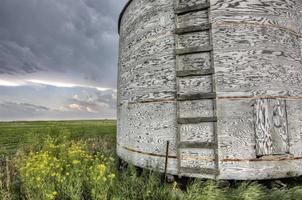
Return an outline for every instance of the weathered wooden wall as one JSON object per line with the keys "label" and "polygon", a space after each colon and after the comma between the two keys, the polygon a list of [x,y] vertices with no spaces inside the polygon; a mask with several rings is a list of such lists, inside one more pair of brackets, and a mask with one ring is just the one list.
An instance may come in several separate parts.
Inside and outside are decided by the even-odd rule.
{"label": "weathered wooden wall", "polygon": [[274,178],[285,177],[291,174],[302,174],[301,162],[302,146],[302,67],[301,46],[302,28],[302,0],[297,0],[212,0],[211,5],[211,18],[212,24],[214,61],[217,93],[218,99],[217,104],[220,168],[223,172],[219,178],[254,179]]}
{"label": "weathered wooden wall", "polygon": [[[141,167],[163,170],[164,166],[166,141],[171,141],[168,168],[170,174],[179,174],[179,156],[184,167],[195,167],[214,168],[215,155],[218,157],[220,175],[214,177],[206,174],[185,174],[193,177],[227,179],[262,179],[286,177],[290,175],[302,175],[302,19],[302,0],[210,0],[210,9],[206,11],[190,12],[179,16],[175,15],[174,0],[132,0],[121,17],[120,34],[119,84],[118,93],[118,155],[123,159]],[[218,152],[207,149],[177,149],[177,141],[212,143],[216,134],[218,141]],[[188,95],[194,93],[209,93],[214,91],[216,95],[215,100],[194,100],[177,102],[177,95]],[[211,117],[216,115],[218,119],[217,126],[212,122],[177,125],[177,118],[204,117]],[[177,72],[207,70],[214,68],[215,75],[177,78]],[[201,26],[211,23],[211,31],[197,31],[176,35],[176,28],[185,28],[191,26]],[[175,0],[179,9],[208,2],[205,0]],[[187,54],[184,50],[202,46],[212,46],[214,50]],[[180,138],[176,135],[180,132]]]}
{"label": "weathered wooden wall", "polygon": [[[142,167],[156,168],[163,170],[164,166],[166,142],[171,140],[170,149],[170,156],[176,157],[176,108],[175,95],[176,89],[175,72],[175,42],[174,35],[175,25],[174,20],[173,1],[161,0],[149,1],[151,0],[133,0],[126,9],[121,20],[120,33],[119,83],[118,94],[118,155],[129,162]],[[168,171],[172,173],[177,173],[176,164],[176,159],[171,158]]]}

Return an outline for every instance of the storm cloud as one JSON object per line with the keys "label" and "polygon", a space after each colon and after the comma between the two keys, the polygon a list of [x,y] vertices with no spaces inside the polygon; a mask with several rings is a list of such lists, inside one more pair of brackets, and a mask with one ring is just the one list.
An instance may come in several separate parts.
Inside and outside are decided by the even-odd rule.
{"label": "storm cloud", "polygon": [[[74,104],[73,108],[76,108],[75,104],[84,106],[76,112],[86,112],[83,118],[89,118],[91,113],[108,112],[111,118],[115,110],[115,102],[118,49],[118,42],[117,23],[119,14],[126,0],[6,0],[0,0],[0,104],[0,119],[5,118],[4,105],[11,105],[15,102],[16,112],[27,112],[29,116],[37,115],[34,113],[53,112],[54,108],[50,110],[36,111],[27,104],[31,102],[36,102],[34,98],[38,99],[43,102],[34,105],[48,108],[42,100],[45,96],[39,96],[42,88],[44,88],[43,94],[49,92],[49,96],[53,95],[48,101],[52,100],[58,104],[51,106],[59,108],[66,107],[66,103]],[[92,94],[91,90],[95,90],[92,99],[76,99],[73,88],[80,88]],[[56,93],[52,93],[53,87],[61,88],[59,92],[69,94],[61,96]],[[25,93],[28,89],[33,94],[32,99]],[[63,99],[59,102],[54,97]],[[24,106],[24,110],[18,109]]]}

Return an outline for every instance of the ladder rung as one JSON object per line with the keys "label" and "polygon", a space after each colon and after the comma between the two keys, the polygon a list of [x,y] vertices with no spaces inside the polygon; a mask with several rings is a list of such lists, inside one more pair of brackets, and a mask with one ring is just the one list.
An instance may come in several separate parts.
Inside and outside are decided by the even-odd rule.
{"label": "ladder rung", "polygon": [[181,28],[177,28],[176,30],[176,34],[182,34],[194,32],[205,31],[211,29],[211,25],[209,24],[202,24],[204,25],[194,26],[189,26]]}
{"label": "ladder rung", "polygon": [[202,4],[198,4],[191,6],[183,7],[179,7],[175,9],[175,13],[179,15],[184,14],[191,12],[195,12],[207,9],[210,7],[210,3],[200,3]]}
{"label": "ladder rung", "polygon": [[215,99],[216,97],[216,93],[198,93],[194,94],[178,94],[177,96],[177,100],[180,101],[195,100],[210,99]]}
{"label": "ladder rung", "polygon": [[212,149],[217,147],[217,145],[215,143],[211,142],[180,142],[178,146],[178,148],[193,148],[208,149]]}
{"label": "ladder rung", "polygon": [[178,118],[178,120],[177,120],[179,124],[194,124],[206,122],[217,122],[217,117],[196,117],[194,118]]}
{"label": "ladder rung", "polygon": [[184,173],[197,174],[205,174],[214,175],[218,175],[220,174],[219,170],[211,168],[193,168],[185,167],[181,167],[180,169],[180,173]]}
{"label": "ladder rung", "polygon": [[205,45],[207,46],[192,47],[188,48],[176,49],[176,55],[194,54],[195,53],[209,52],[213,50],[213,47],[210,45]]}
{"label": "ladder rung", "polygon": [[178,78],[179,77],[195,76],[201,76],[210,75],[214,74],[214,69],[202,69],[200,70],[187,70],[177,71],[176,73]]}

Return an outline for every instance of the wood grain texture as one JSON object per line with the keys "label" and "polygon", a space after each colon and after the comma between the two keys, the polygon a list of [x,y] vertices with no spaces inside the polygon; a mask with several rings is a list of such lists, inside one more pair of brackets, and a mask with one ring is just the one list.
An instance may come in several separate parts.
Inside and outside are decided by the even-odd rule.
{"label": "wood grain texture", "polygon": [[204,100],[215,99],[217,96],[215,92],[203,93],[195,92],[197,93],[183,94],[178,94],[177,96],[177,100],[180,101],[189,101],[200,100]]}
{"label": "wood grain texture", "polygon": [[[275,158],[265,161],[257,160],[256,142],[255,105],[259,96],[268,96],[289,97],[302,96],[302,0],[210,0],[211,5],[210,12],[202,11],[175,16],[173,1],[159,0],[132,0],[121,19],[118,97],[118,143],[133,150],[125,149],[118,145],[117,154],[123,159],[140,167],[163,171],[164,165],[165,144],[168,139],[171,143],[168,173],[178,175],[177,148],[177,111],[176,107],[177,85],[179,85],[181,94],[212,92],[213,87],[217,87],[217,109],[218,150],[220,173],[217,177],[205,174],[185,173],[181,175],[192,177],[247,180],[254,179],[266,179],[287,177],[289,174],[302,175],[302,161],[296,158],[285,160]],[[269,129],[272,134],[272,152],[287,152],[293,156],[302,156],[302,109],[301,100],[288,100],[284,109],[284,100],[276,99],[268,105]],[[179,128],[181,140],[191,142],[211,142],[214,123],[183,124]],[[210,168],[214,166],[215,155],[202,149],[184,149],[181,153],[181,165],[191,168],[198,167]],[[186,117],[201,117],[211,115],[210,98],[190,103],[183,101],[182,114]],[[213,58],[209,52],[181,55],[175,55],[176,49],[203,45],[208,33],[212,34]],[[176,71],[187,70],[210,69],[213,61],[215,76],[200,76],[181,79],[176,83]],[[175,28],[198,27],[212,22],[212,29],[208,32],[181,33],[182,37],[175,37]],[[203,3],[203,0],[180,0],[179,6],[185,7]],[[218,97],[235,96],[239,97],[250,96],[255,98],[231,100]],[[287,114],[287,133],[284,120]],[[285,146],[286,134],[289,146]],[[155,101],[147,103],[139,103],[143,101]]]}
{"label": "wood grain texture", "polygon": [[179,15],[177,18],[177,27],[180,28],[181,28],[189,26],[194,26],[206,24],[209,22],[208,16],[208,12],[206,9],[205,11],[201,11],[189,13],[183,15]]}
{"label": "wood grain texture", "polygon": [[179,91],[178,89],[179,94],[185,94],[200,93],[204,93],[211,92],[212,90],[212,81],[211,76],[202,76],[198,77],[190,77],[180,78],[178,79]]}
{"label": "wood grain texture", "polygon": [[[131,152],[118,145],[117,147],[117,151],[118,155],[126,161],[126,162],[131,163],[136,166],[139,166],[143,168],[150,169],[155,171],[164,172],[165,164],[165,157],[159,157],[141,154]],[[177,168],[174,166],[177,166],[177,160],[175,159],[168,159],[167,171],[171,174],[177,174],[178,172]]]}
{"label": "wood grain texture", "polygon": [[213,107],[213,100],[195,100],[191,101],[180,101],[178,107],[179,117],[183,118],[194,117],[210,117],[214,116]]}
{"label": "wood grain texture", "polygon": [[[272,179],[288,177],[288,174],[292,174],[296,176],[302,175],[301,169],[302,160],[291,160],[289,161],[279,161],[269,162],[265,161],[261,162],[252,162],[252,161],[240,163],[235,161],[233,162],[227,162],[221,163],[222,167],[220,171],[219,179],[233,180],[235,176],[237,180],[252,180]],[[126,161],[142,167],[147,168],[158,171],[163,172],[164,168],[164,157],[149,156],[145,155],[141,155],[137,153],[132,153],[126,150],[118,145],[117,151]],[[168,166],[168,171],[172,174],[178,174],[177,168],[174,167],[177,165],[177,159],[169,159]],[[188,173],[183,175],[185,176],[212,179],[216,177],[204,174],[196,174]],[[210,158],[204,157],[194,157],[198,160],[211,160]],[[186,157],[187,161],[193,160],[192,157]],[[260,169],[262,173],[258,173]]]}
{"label": "wood grain texture", "polygon": [[286,27],[294,30],[298,32],[301,30],[301,21],[299,17],[301,16],[301,0],[269,0],[271,1],[263,0],[258,0],[254,1],[248,0],[211,0],[211,17],[213,22],[220,21],[243,22],[250,22],[259,24],[270,25],[276,25]]}
{"label": "wood grain texture", "polygon": [[256,143],[256,150],[258,156],[271,155],[280,155],[289,153],[288,123],[287,121],[286,104],[285,100],[259,99],[261,100],[256,100],[255,108],[255,121]]}
{"label": "wood grain texture", "polygon": [[215,168],[214,157],[214,151],[211,149],[181,149],[181,167],[201,168]]}
{"label": "wood grain texture", "polygon": [[209,24],[205,24],[203,25],[194,26],[190,26],[183,28],[176,28],[175,33],[178,34],[183,34],[195,32],[207,31],[211,29],[211,25]]}
{"label": "wood grain texture", "polygon": [[[254,1],[244,0],[212,0],[210,21],[212,23],[214,63],[217,93],[219,97],[228,96],[279,96],[297,96],[301,95],[302,71],[301,52],[298,41],[301,36],[301,17],[298,13],[302,5],[301,0],[273,0],[269,1],[261,0]],[[253,119],[255,105],[257,105],[256,100],[236,100],[218,99],[218,131],[220,147],[219,152],[220,160],[239,157],[252,159],[256,157],[256,129]],[[289,171],[301,173],[295,160],[286,162],[272,162],[250,163],[235,162],[221,163],[221,174],[218,178],[235,179],[266,179],[286,177]],[[290,143],[289,151],[297,155],[301,154],[301,131],[297,131],[301,121],[294,119],[300,116],[292,110],[297,108],[298,102],[287,101],[288,127],[288,139]],[[275,117],[265,123],[278,125],[276,132],[285,135],[285,124],[280,123],[280,119],[284,119],[284,107],[276,103],[268,107],[268,114],[272,116],[275,111]],[[273,144],[270,151],[286,152],[287,146],[281,143],[281,149],[276,149]],[[280,136],[276,142],[272,139],[272,144],[279,143],[287,139]],[[266,124],[260,128],[269,129]]]}
{"label": "wood grain texture", "polygon": [[[156,32],[157,30],[161,29],[166,31],[170,29],[174,29],[175,23],[169,18],[174,18],[174,13],[172,8],[174,3],[171,1],[160,0],[152,1],[140,1],[134,0],[127,8],[121,21],[120,33],[120,37],[122,41],[127,40],[136,40],[135,33],[141,35],[143,32],[152,30]],[[154,26],[156,23],[157,27]],[[165,29],[161,28],[165,27]]]}
{"label": "wood grain texture", "polygon": [[271,116],[272,132],[273,152],[273,153],[277,155],[288,154],[289,152],[289,145],[288,128],[287,109],[287,105],[285,100],[270,100],[270,111],[272,118]]}
{"label": "wood grain texture", "polygon": [[202,123],[213,122],[217,122],[217,117],[190,117],[188,118],[178,118],[177,120],[178,124],[182,125],[183,124],[195,124]]}
{"label": "wood grain texture", "polygon": [[124,117],[119,119],[119,124],[121,129],[119,130],[117,140],[119,144],[141,151],[161,154],[165,154],[166,142],[170,140],[170,147],[169,151],[172,155],[176,155],[176,123],[175,125],[176,117],[176,108],[175,103],[167,103],[145,104],[141,104],[137,103],[139,104],[123,105],[121,107],[121,111],[120,115]]}
{"label": "wood grain texture", "polygon": [[186,124],[180,125],[180,141],[187,142],[214,142],[213,125],[213,123],[201,123],[197,124]]}
{"label": "wood grain texture", "polygon": [[256,148],[255,139],[254,114],[253,109],[254,101],[250,100],[238,100],[234,101],[230,100],[217,100],[218,131],[219,153],[220,160],[227,159],[234,159],[238,158],[245,159],[251,159],[256,158],[255,146]]}
{"label": "wood grain texture", "polygon": [[236,177],[237,180],[255,180],[272,179],[276,179],[280,178],[289,177],[289,175],[294,176],[300,176],[302,173],[301,168],[301,164],[302,164],[301,160],[294,160],[290,161],[286,161],[264,162],[247,162],[241,163],[235,162],[221,163],[221,175],[218,177],[221,179],[232,179],[232,177]]}
{"label": "wood grain texture", "polygon": [[298,40],[297,36],[282,30],[274,28],[261,28],[246,25],[237,27],[227,26],[213,29],[214,33],[214,57],[216,76],[217,92],[222,95],[239,96],[276,95],[301,95],[302,79],[301,60],[300,47],[298,47]]}
{"label": "wood grain texture", "polygon": [[209,52],[213,50],[213,47],[210,45],[205,45],[203,46],[192,47],[184,48],[177,48],[176,51],[176,55],[178,56],[190,54],[200,53]]}
{"label": "wood grain texture", "polygon": [[290,148],[289,150],[291,155],[298,156],[302,156],[302,113],[302,101],[300,100],[292,100],[286,102],[287,106],[288,124],[288,132],[289,136]]}
{"label": "wood grain texture", "polygon": [[[120,38],[119,71],[118,94],[118,126],[117,141],[119,145],[128,147],[136,150],[140,152],[148,152],[152,154],[165,154],[166,142],[170,140],[170,147],[169,151],[171,155],[176,155],[176,103],[172,101],[166,102],[161,101],[170,100],[176,97],[175,46],[175,39],[173,33],[175,29],[173,5],[173,1],[159,0],[154,1],[144,0],[133,0],[126,9],[121,21]],[[154,169],[158,167],[160,170],[164,168],[164,160],[161,158],[155,158],[123,149],[118,147],[118,154],[121,158],[138,166]],[[168,172],[175,171],[176,161],[169,161]],[[138,103],[142,101],[158,101],[158,103]]]}
{"label": "wood grain texture", "polygon": [[185,77],[196,76],[200,76],[213,75],[215,73],[214,70],[215,69],[204,69],[200,70],[188,70],[176,71],[177,78],[178,77]]}
{"label": "wood grain texture", "polygon": [[[301,52],[301,64],[302,64],[302,35],[299,40],[300,40],[300,49],[301,49],[300,53]],[[302,28],[301,28],[301,31],[302,31]],[[302,14],[301,17],[302,17]],[[301,27],[302,27],[302,26]]]}
{"label": "wood grain texture", "polygon": [[190,142],[186,141],[181,141],[180,143],[179,141],[178,148],[183,149],[189,149],[187,148],[194,149],[212,149],[217,148],[217,145],[215,143],[211,142],[199,142],[193,141],[195,142],[188,141]]}
{"label": "wood grain texture", "polygon": [[204,52],[206,53],[189,54],[180,56],[177,56],[177,61],[176,59],[177,65],[177,69],[178,71],[185,70],[194,70],[205,69],[209,69],[211,68],[210,61],[210,53],[208,52]]}
{"label": "wood grain texture", "polygon": [[204,4],[207,3],[207,0],[176,0],[178,1],[177,3],[177,7],[188,7],[200,4]]}
{"label": "wood grain texture", "polygon": [[175,10],[175,14],[180,15],[186,14],[188,13],[192,13],[200,11],[206,10],[210,8],[210,4],[207,2],[208,3],[204,3],[191,6],[181,7],[177,7]]}
{"label": "wood grain texture", "polygon": [[201,46],[210,45],[209,40],[209,35],[208,31],[204,31],[200,32],[197,32],[182,34],[178,36],[178,42],[177,47],[180,48],[185,48],[196,47]]}
{"label": "wood grain texture", "polygon": [[[123,17],[120,37],[119,76],[119,94],[120,100],[119,104],[123,103],[132,102],[150,101],[170,99],[175,98],[175,55],[174,57],[175,41],[174,36],[170,33],[175,29],[174,16],[172,8],[174,4],[164,1],[156,1],[152,2],[148,1],[145,5],[143,2],[133,2],[127,9]],[[138,13],[127,12],[132,9]],[[130,31],[123,29],[129,27]]]}
{"label": "wood grain texture", "polygon": [[146,58],[146,57],[150,57],[157,54],[157,55],[161,54],[164,55],[173,53],[174,48],[175,44],[174,37],[173,35],[169,35],[165,37],[163,37],[159,36],[156,40],[149,41],[149,40],[144,41],[131,47],[127,46],[124,51],[120,55],[120,60],[123,62],[135,61]]}
{"label": "wood grain texture", "polygon": [[259,100],[257,100],[255,107],[255,122],[256,142],[256,152],[257,156],[269,155],[273,154],[273,143],[272,139],[271,126],[270,122],[271,122],[269,114],[270,108],[269,109],[269,104],[267,99]]}

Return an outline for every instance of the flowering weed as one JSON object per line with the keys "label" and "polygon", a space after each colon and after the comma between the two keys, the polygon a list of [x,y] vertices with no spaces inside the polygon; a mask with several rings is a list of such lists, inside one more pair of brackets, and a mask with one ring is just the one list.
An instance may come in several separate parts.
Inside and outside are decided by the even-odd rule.
{"label": "flowering weed", "polygon": [[78,200],[82,199],[86,196],[90,196],[93,199],[106,199],[109,190],[112,184],[115,174],[112,170],[114,160],[107,157],[100,153],[94,154],[90,153],[85,142],[78,142],[70,141],[66,138],[59,138],[60,140],[48,137],[42,146],[41,150],[24,155],[19,158],[17,163],[23,187],[23,190],[28,198],[40,200],[41,199],[49,200],[60,199],[69,199]]}

